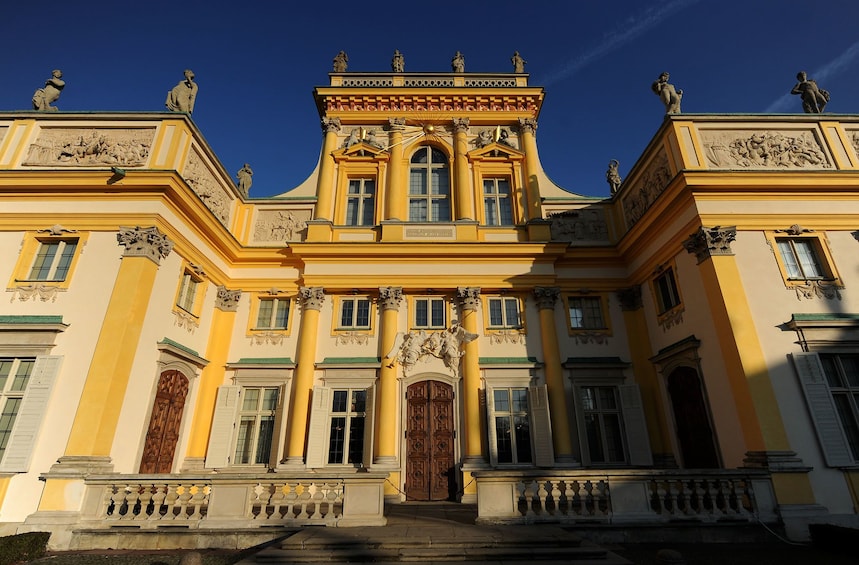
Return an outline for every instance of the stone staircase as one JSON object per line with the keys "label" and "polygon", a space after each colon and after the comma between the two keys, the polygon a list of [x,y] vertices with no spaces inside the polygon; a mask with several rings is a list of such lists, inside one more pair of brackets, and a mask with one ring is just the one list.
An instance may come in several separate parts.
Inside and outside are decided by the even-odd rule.
{"label": "stone staircase", "polygon": [[336,528],[308,527],[242,561],[240,565],[263,564],[350,563],[446,563],[457,562],[505,564],[538,562],[542,565],[579,564],[622,565],[630,562],[555,525],[525,526],[474,526],[470,508],[460,505],[396,505],[387,510],[388,525],[380,527]]}

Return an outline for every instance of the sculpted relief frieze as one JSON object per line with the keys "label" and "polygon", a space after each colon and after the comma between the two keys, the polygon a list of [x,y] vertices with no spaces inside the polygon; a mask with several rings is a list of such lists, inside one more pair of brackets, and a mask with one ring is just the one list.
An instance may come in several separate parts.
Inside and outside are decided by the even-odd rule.
{"label": "sculpted relief frieze", "polygon": [[549,215],[551,234],[552,241],[609,241],[607,224],[602,210],[587,209],[556,212]]}
{"label": "sculpted relief frieze", "polygon": [[196,152],[192,151],[183,174],[185,180],[191,188],[222,224],[226,225],[229,219],[229,206],[232,199],[227,192],[217,181],[215,177]]}
{"label": "sculpted relief frieze", "polygon": [[41,130],[35,142],[30,145],[28,155],[22,164],[32,166],[82,166],[119,165],[125,167],[144,166],[148,158],[155,130],[151,128],[125,129],[61,128],[47,128]]}
{"label": "sculpted relief frieze", "polygon": [[664,150],[660,150],[648,165],[644,173],[635,180],[631,189],[627,191],[622,202],[625,220],[628,228],[632,227],[665,189],[671,179],[671,173],[669,168],[667,155]]}
{"label": "sculpted relief frieze", "polygon": [[[859,156],[859,130],[851,130],[853,131],[848,130],[847,132],[849,136],[853,149],[857,156]],[[2,140],[2,135],[0,135],[0,140]]]}
{"label": "sculpted relief frieze", "polygon": [[254,242],[259,243],[271,242],[300,241],[306,229],[306,221],[311,219],[311,210],[260,210],[257,215],[253,236]]}
{"label": "sculpted relief frieze", "polygon": [[831,168],[832,164],[820,143],[812,131],[773,131],[749,130],[716,131],[700,130],[705,155],[712,168],[739,168],[762,169],[795,168]]}

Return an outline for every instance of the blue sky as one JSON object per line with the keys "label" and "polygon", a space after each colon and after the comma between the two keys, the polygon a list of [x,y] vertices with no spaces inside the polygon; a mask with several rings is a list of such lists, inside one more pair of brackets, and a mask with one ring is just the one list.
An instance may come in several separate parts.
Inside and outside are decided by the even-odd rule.
{"label": "blue sky", "polygon": [[538,122],[537,141],[544,170],[557,184],[576,194],[608,196],[605,172],[609,159],[618,159],[624,177],[661,123],[665,111],[649,86],[663,70],[671,72],[671,82],[684,91],[683,113],[801,113],[799,97],[789,95],[798,71],[804,70],[833,96],[826,112],[859,114],[859,3],[854,1],[736,0],[604,0],[600,3],[553,0],[412,3],[232,1],[46,1],[36,3],[10,2],[2,9],[3,32],[0,36],[0,111],[29,110],[32,93],[59,67],[68,83],[57,104],[61,111],[162,111],[166,92],[182,79],[183,68],[194,69],[200,89],[192,117],[229,172],[234,173],[247,161],[255,171],[252,198],[283,193],[300,184],[314,168],[322,141],[312,88],[327,84],[333,56],[341,49],[349,54],[349,71],[388,71],[394,48],[404,53],[407,72],[447,72],[456,49],[466,56],[466,72],[510,72],[510,55],[517,49],[527,61],[530,85],[546,87],[546,99]]}

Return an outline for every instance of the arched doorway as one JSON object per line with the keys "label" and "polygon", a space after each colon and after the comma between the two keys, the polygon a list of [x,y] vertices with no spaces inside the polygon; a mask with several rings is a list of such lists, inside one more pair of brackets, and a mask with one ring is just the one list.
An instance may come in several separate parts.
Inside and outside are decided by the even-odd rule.
{"label": "arched doorway", "polygon": [[683,464],[685,468],[720,468],[719,457],[710,420],[708,407],[704,397],[702,382],[697,371],[690,367],[681,366],[673,370],[667,378],[667,387],[670,397]]}
{"label": "arched doorway", "polygon": [[159,379],[154,403],[145,442],[139,473],[143,474],[162,473],[171,473],[176,446],[178,442],[181,422],[185,400],[189,389],[189,381],[180,371],[170,370],[162,373]]}
{"label": "arched doorway", "polygon": [[455,500],[457,488],[454,447],[454,393],[451,385],[439,381],[427,380],[414,383],[407,388],[406,399],[407,408],[406,425],[406,461],[405,492],[407,500],[418,501],[430,501]]}

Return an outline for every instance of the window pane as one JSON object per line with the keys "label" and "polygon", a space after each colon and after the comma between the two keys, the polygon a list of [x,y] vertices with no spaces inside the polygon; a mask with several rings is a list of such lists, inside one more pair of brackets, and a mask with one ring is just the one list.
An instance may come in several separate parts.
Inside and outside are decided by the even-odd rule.
{"label": "window pane", "polygon": [[582,306],[581,299],[575,298],[571,298],[569,302],[569,315],[571,328],[584,328],[584,314]]}
{"label": "window pane", "polygon": [[428,327],[428,299],[418,299],[415,303],[415,325],[419,327]]}
{"label": "window pane", "polygon": [[42,242],[37,253],[29,278],[33,280],[48,280],[50,277],[50,270],[55,256],[60,246],[60,242]]}
{"label": "window pane", "polygon": [[350,418],[349,439],[349,446],[348,463],[353,464],[358,464],[363,463],[363,448],[364,430],[365,418],[362,416],[355,416]]}
{"label": "window pane", "polygon": [[512,401],[512,411],[517,412],[528,412],[528,397],[527,399],[528,390],[524,388],[511,389]]}
{"label": "window pane", "polygon": [[352,400],[350,410],[353,413],[361,413],[365,412],[366,408],[366,400],[367,390],[357,390],[352,392]]}
{"label": "window pane", "polygon": [[346,412],[346,409],[348,397],[348,391],[344,390],[337,390],[333,392],[332,399],[332,407],[331,411],[334,413],[341,413]]}
{"label": "window pane", "polygon": [[846,386],[842,379],[835,356],[823,355],[819,356],[823,367],[827,382],[830,387],[840,388]]}
{"label": "window pane", "polygon": [[489,299],[489,308],[490,326],[503,326],[502,305],[500,299]]}
{"label": "window pane", "polygon": [[487,196],[484,200],[484,211],[485,221],[487,225],[499,225],[500,221],[496,209],[497,208],[495,199]]}
{"label": "window pane", "polygon": [[842,367],[848,386],[859,388],[859,357],[850,355],[841,355],[840,358]]}
{"label": "window pane", "polygon": [[365,299],[359,299],[358,302],[358,308],[356,322],[355,327],[369,327],[370,324],[369,319],[370,304],[369,300]]}
{"label": "window pane", "polygon": [[0,412],[0,462],[2,460],[8,441],[10,435],[20,407],[21,398],[8,398],[4,404],[2,412]]}
{"label": "window pane", "polygon": [[435,169],[431,171],[431,193],[435,195],[449,195],[449,181],[447,171],[446,169]]}
{"label": "window pane", "polygon": [[606,414],[602,417],[605,431],[606,449],[606,462],[620,462],[624,461],[622,438],[621,433],[620,418],[619,414]]}
{"label": "window pane", "polygon": [[854,460],[859,460],[859,423],[857,423],[856,417],[850,405],[850,397],[846,394],[833,394],[833,398],[835,402],[840,421],[847,437],[848,441]]}
{"label": "window pane", "polygon": [[430,148],[432,156],[432,164],[440,164],[447,165],[447,159],[444,153],[439,150],[434,148]]}
{"label": "window pane", "polygon": [[414,154],[411,160],[411,163],[416,164],[424,164],[428,162],[428,155],[426,147],[422,147]]}
{"label": "window pane", "polygon": [[409,194],[416,195],[424,195],[428,194],[428,188],[427,183],[428,179],[425,168],[416,170],[414,168],[410,173]]}
{"label": "window pane", "polygon": [[245,388],[244,391],[244,397],[242,407],[242,411],[256,411],[259,405],[260,389],[252,388]]}
{"label": "window pane", "polygon": [[11,371],[14,359],[0,359],[0,390],[5,389],[6,381]]}
{"label": "window pane", "polygon": [[444,301],[441,299],[434,299],[431,301],[432,309],[432,323],[433,327],[444,327],[446,324],[445,318],[445,314]]}
{"label": "window pane", "polygon": [[510,403],[509,400],[509,391],[506,389],[494,389],[493,392],[494,404],[494,408],[496,412],[509,412]]}
{"label": "window pane", "polygon": [[600,422],[599,417],[595,414],[586,414],[584,418],[590,458],[592,462],[601,462],[605,461],[602,444]]}
{"label": "window pane", "polygon": [[505,325],[508,327],[515,327],[519,325],[519,310],[518,306],[519,304],[517,299],[504,299],[505,313]]}
{"label": "window pane", "polygon": [[278,388],[265,388],[263,391],[262,410],[270,411],[274,411],[277,406],[278,394]]}
{"label": "window pane", "polygon": [[428,201],[421,199],[419,200],[411,198],[409,206],[409,220],[413,222],[424,222],[428,221]]}
{"label": "window pane", "polygon": [[449,207],[450,203],[448,199],[433,199],[432,204],[432,214],[430,220],[440,222],[450,221],[450,211]]}
{"label": "window pane", "polygon": [[528,416],[515,416],[514,420],[517,463],[531,463],[531,448],[529,420]]}
{"label": "window pane", "polygon": [[342,464],[345,438],[345,417],[335,417],[331,419],[331,428],[329,440],[329,449],[328,464]]}
{"label": "window pane", "polygon": [[795,247],[800,265],[805,277],[810,278],[823,276],[820,266],[814,251],[812,242],[807,240],[794,240],[793,242]]}
{"label": "window pane", "polygon": [[275,328],[284,329],[287,327],[290,302],[289,299],[277,299],[277,310],[274,325]]}
{"label": "window pane", "polygon": [[586,411],[591,411],[596,409],[596,401],[595,396],[594,389],[590,387],[582,387],[581,391],[583,408]]}
{"label": "window pane", "polygon": [[52,280],[62,281],[66,278],[70,264],[76,248],[76,242],[72,241],[64,242],[62,253],[58,263]]}
{"label": "window pane", "polygon": [[260,428],[257,443],[257,449],[255,461],[256,464],[265,464],[269,462],[274,426],[274,416],[262,416],[260,420]]}
{"label": "window pane", "polygon": [[354,198],[350,198],[347,203],[346,216],[345,220],[345,224],[351,226],[358,225],[359,209],[359,201]]}
{"label": "window pane", "polygon": [[803,278],[798,262],[791,246],[789,240],[780,240],[776,242],[789,278]]}
{"label": "window pane", "polygon": [[255,422],[255,417],[251,416],[242,416],[238,426],[236,450],[235,454],[234,463],[239,464],[246,464],[250,462],[253,437],[253,430]]}
{"label": "window pane", "polygon": [[598,405],[601,410],[610,410],[617,409],[617,407],[614,387],[597,387],[598,397]]}
{"label": "window pane", "polygon": [[271,322],[274,303],[273,300],[266,299],[260,301],[259,308],[259,312],[257,322],[257,328],[267,328],[271,327]]}
{"label": "window pane", "polygon": [[498,463],[512,463],[513,459],[512,440],[510,426],[510,419],[508,415],[504,417],[496,417],[495,422],[497,449],[497,459]]}
{"label": "window pane", "polygon": [[15,377],[11,385],[11,391],[23,391],[26,389],[35,361],[33,360],[20,360],[18,367],[15,374]]}
{"label": "window pane", "polygon": [[341,322],[341,327],[352,327],[353,323],[354,301],[350,299],[346,299],[342,301]]}

